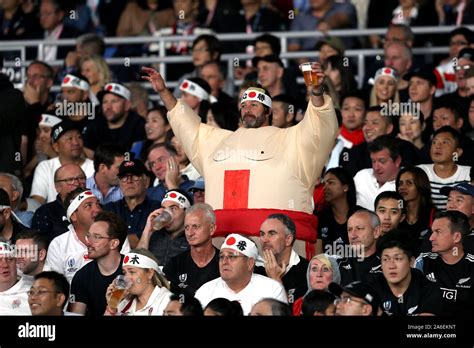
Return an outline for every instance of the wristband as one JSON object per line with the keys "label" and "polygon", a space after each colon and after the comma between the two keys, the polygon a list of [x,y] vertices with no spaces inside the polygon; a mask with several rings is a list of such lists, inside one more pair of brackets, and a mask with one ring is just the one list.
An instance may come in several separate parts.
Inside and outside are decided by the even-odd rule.
{"label": "wristband", "polygon": [[312,89],[312,95],[315,96],[322,96],[324,94],[325,90],[323,86],[321,86],[317,89],[320,91],[315,93],[314,89]]}

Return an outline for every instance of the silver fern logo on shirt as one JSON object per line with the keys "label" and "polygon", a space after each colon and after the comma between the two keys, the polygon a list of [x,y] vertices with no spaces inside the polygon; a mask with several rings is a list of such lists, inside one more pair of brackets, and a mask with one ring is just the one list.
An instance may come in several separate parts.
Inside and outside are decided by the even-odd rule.
{"label": "silver fern logo on shirt", "polygon": [[463,278],[459,279],[457,284],[456,285],[457,288],[464,288],[469,289],[471,288],[471,284],[464,284],[467,283],[469,280],[470,282],[471,277],[466,277],[468,278]]}

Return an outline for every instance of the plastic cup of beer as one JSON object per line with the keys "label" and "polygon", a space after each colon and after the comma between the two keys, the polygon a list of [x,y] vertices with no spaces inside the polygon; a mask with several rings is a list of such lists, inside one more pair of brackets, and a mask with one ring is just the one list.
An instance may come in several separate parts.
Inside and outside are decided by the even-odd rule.
{"label": "plastic cup of beer", "polygon": [[168,225],[172,223],[173,219],[173,216],[170,210],[166,209],[164,209],[162,213],[156,217],[153,221],[153,225],[152,225],[155,231],[159,230]]}
{"label": "plastic cup of beer", "polygon": [[126,279],[124,275],[118,275],[114,280],[113,282],[115,287],[112,293],[108,303],[108,306],[113,309],[117,309],[119,302],[123,299],[126,288],[127,290],[130,286],[130,282]]}
{"label": "plastic cup of beer", "polygon": [[317,87],[318,83],[318,77],[316,72],[312,71],[312,62],[308,62],[301,64],[299,67],[303,74],[305,84],[308,87],[314,86],[312,87]]}

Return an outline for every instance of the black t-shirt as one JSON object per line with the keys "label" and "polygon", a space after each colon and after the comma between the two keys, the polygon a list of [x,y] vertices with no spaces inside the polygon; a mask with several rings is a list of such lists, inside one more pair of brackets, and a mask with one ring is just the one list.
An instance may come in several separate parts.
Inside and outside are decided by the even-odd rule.
{"label": "black t-shirt", "polygon": [[[308,289],[307,278],[307,272],[309,261],[303,257],[299,256],[301,262],[291,267],[289,271],[282,277],[283,284],[288,296],[288,301],[291,306],[296,300],[305,295]],[[262,275],[267,276],[265,268],[261,266],[254,267],[254,273]]]}
{"label": "black t-shirt", "polygon": [[101,273],[96,260],[94,260],[81,268],[74,276],[71,285],[71,294],[74,295],[74,301],[83,303],[87,305],[87,310],[86,315],[93,316],[101,316],[104,314],[106,306],[106,292],[107,288],[117,276],[122,274],[122,267],[121,267],[124,256],[123,254],[119,265],[114,273],[108,276],[105,276]]}
{"label": "black t-shirt", "polygon": [[170,259],[184,252],[189,250],[189,245],[186,238],[184,232],[173,240],[168,232],[164,229],[162,229],[153,233],[150,239],[149,245],[149,249],[159,261],[159,265],[167,265]]}
{"label": "black t-shirt", "polygon": [[186,251],[170,259],[163,269],[163,271],[170,282],[171,288],[171,292],[175,294],[184,294],[190,296],[194,296],[195,292],[205,283],[220,277],[219,268],[219,250],[215,248],[215,255],[207,265],[201,268],[193,261],[190,251]]}
{"label": "black t-shirt", "polygon": [[109,129],[107,122],[104,116],[100,115],[89,124],[84,135],[84,146],[90,149],[95,150],[97,146],[103,143],[112,143],[121,145],[129,150],[134,142],[145,139],[145,133],[144,126],[145,122],[143,118],[139,116],[135,113],[130,111],[124,124],[119,128],[113,129]]}
{"label": "black t-shirt", "polygon": [[455,264],[451,265],[445,263],[437,253],[428,252],[420,255],[417,259],[417,268],[421,269],[426,278],[440,288],[441,292],[441,298],[443,306],[443,314],[450,315],[461,315],[472,316],[474,305],[474,255],[466,253],[462,259]]}
{"label": "black t-shirt", "polygon": [[375,291],[380,301],[381,307],[386,315],[405,316],[415,315],[421,313],[429,313],[437,315],[441,314],[442,310],[441,304],[439,300],[440,296],[440,290],[432,282],[428,281],[420,271],[416,269],[411,269],[411,280],[409,286],[401,297],[396,297],[392,292],[382,272],[380,273],[369,275],[368,279],[368,283]]}
{"label": "black t-shirt", "polygon": [[[331,206],[329,206],[319,212],[318,213],[318,238],[322,240],[323,244],[323,251],[328,254],[337,254],[338,247],[342,247],[349,244],[347,229],[347,221],[341,225],[335,220]],[[349,208],[348,217],[352,215],[353,212],[363,208],[356,206],[351,208]]]}
{"label": "black t-shirt", "polygon": [[339,262],[339,268],[341,275],[341,286],[345,286],[352,282],[357,281],[361,281],[366,283],[368,278],[369,274],[377,273],[381,272],[380,257],[376,254],[374,254],[361,260],[356,257],[350,257],[343,259]]}

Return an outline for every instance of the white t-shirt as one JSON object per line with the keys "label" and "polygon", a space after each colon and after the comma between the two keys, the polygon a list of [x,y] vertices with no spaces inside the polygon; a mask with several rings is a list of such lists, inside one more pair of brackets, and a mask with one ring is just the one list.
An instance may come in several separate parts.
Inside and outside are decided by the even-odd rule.
{"label": "white t-shirt", "polygon": [[[146,305],[140,310],[136,310],[136,306],[137,302],[136,298],[133,299],[131,305],[129,305],[130,300],[123,300],[119,303],[118,307],[118,311],[121,315],[144,316],[159,315],[163,315],[164,310],[170,301],[170,297],[172,294],[169,290],[164,287],[160,287],[156,286],[148,300]],[[128,306],[127,310],[123,314],[122,311]]]}
{"label": "white t-shirt", "polygon": [[[86,245],[80,241],[76,233],[72,224],[68,226],[69,231],[64,233],[53,239],[49,246],[45,263],[44,270],[51,270],[65,275],[70,284],[76,272],[86,264],[92,260],[88,258],[88,251]],[[127,238],[121,250],[122,254],[130,252],[130,246]]]}
{"label": "white t-shirt", "polygon": [[[61,167],[61,164],[59,160],[59,156],[54,158],[40,162],[36,168],[34,174],[30,196],[36,195],[45,198],[48,203],[56,200],[57,192],[55,188],[54,178],[54,174],[57,169]],[[80,166],[85,173],[86,177],[90,177],[94,174],[94,170],[93,161],[89,159],[85,159],[84,163]]]}
{"label": "white t-shirt", "polygon": [[448,197],[440,194],[439,191],[444,186],[454,186],[461,183],[470,182],[470,166],[457,165],[457,169],[455,173],[451,177],[445,178],[441,178],[435,173],[434,168],[434,164],[423,164],[417,166],[424,170],[427,175],[430,182],[431,190],[431,195],[433,203],[437,209],[441,211],[446,210],[447,201]]}
{"label": "white t-shirt", "polygon": [[31,315],[30,306],[29,308],[27,291],[31,289],[32,282],[25,278],[21,277],[17,283],[9,289],[0,293],[0,315]]}
{"label": "white t-shirt", "polygon": [[264,298],[272,298],[287,303],[287,296],[283,285],[274,280],[264,276],[256,274],[253,274],[249,283],[244,289],[237,293],[230,289],[221,277],[208,282],[201,286],[196,292],[195,297],[200,301],[203,308],[212,300],[216,298],[225,298],[231,301],[238,301],[242,307],[244,315],[248,315],[250,312],[253,305]]}
{"label": "white t-shirt", "polygon": [[390,191],[395,191],[396,189],[395,180],[384,183],[382,186],[379,185],[376,178],[373,173],[372,167],[367,169],[363,169],[358,172],[354,178],[354,181],[356,189],[357,205],[372,211],[376,210],[374,206],[375,199],[381,192]]}

